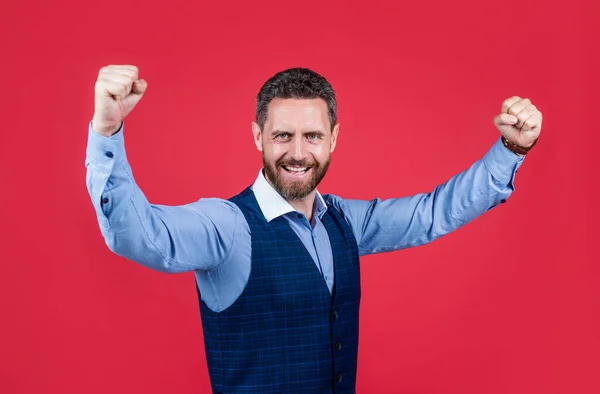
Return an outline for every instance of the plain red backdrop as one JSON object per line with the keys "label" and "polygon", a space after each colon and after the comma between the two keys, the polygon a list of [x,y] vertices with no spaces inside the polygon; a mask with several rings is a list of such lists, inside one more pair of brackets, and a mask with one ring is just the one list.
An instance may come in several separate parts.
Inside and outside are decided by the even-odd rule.
{"label": "plain red backdrop", "polygon": [[358,393],[529,393],[600,393],[600,306],[598,240],[597,109],[600,9],[596,0],[553,3],[539,0],[490,2],[472,0],[416,2],[370,1],[237,2],[37,1],[3,2],[0,20],[1,61],[0,218],[1,267],[0,282],[0,393],[209,393],[209,386],[193,274],[163,275],[112,254],[103,242],[85,184],[85,151],[88,124],[93,114],[93,87],[99,69],[106,64],[135,64],[150,85],[146,95],[126,122],[126,147],[137,181],[152,203],[177,205],[205,197],[230,197],[252,182],[262,162],[250,135],[256,94],[263,82],[278,70],[295,66],[310,67],[328,77],[339,98],[340,139],[329,173],[319,190],[351,198],[397,197],[428,191],[480,158],[500,136],[491,122],[505,98],[515,95],[529,97],[545,114],[541,140],[517,175],[515,194],[505,203],[456,232],[424,247],[362,259],[363,295],[358,380]]}

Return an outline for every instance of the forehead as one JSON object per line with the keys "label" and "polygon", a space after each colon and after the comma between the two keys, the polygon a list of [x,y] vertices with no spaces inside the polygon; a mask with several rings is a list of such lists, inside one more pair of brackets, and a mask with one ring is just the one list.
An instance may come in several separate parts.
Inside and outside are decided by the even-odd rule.
{"label": "forehead", "polygon": [[283,129],[297,128],[324,129],[329,128],[328,108],[326,103],[322,98],[306,99],[287,99],[275,98],[269,103],[267,121],[266,126],[270,128]]}

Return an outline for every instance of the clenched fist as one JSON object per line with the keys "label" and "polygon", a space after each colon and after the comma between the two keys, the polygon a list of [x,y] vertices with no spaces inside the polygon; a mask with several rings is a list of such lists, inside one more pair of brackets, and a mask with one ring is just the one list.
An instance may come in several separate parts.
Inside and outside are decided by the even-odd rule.
{"label": "clenched fist", "polygon": [[505,100],[502,105],[501,113],[494,118],[494,123],[502,135],[509,141],[524,148],[530,148],[540,135],[542,123],[542,113],[531,102],[528,98],[523,98],[514,96]]}
{"label": "clenched fist", "polygon": [[130,65],[110,65],[100,69],[98,77],[95,86],[95,110],[92,122],[92,127],[94,131],[105,136],[110,136],[119,130],[122,121],[132,110],[140,100],[147,88],[147,83],[142,79],[138,79],[138,67]]}

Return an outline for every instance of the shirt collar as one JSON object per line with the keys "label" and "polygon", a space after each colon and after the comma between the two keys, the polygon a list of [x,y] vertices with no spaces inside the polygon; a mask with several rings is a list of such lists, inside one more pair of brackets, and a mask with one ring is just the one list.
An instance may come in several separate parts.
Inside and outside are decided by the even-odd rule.
{"label": "shirt collar", "polygon": [[[268,182],[264,176],[263,169],[261,169],[252,187],[254,193],[260,208],[267,222],[285,214],[296,211]],[[315,203],[313,209],[313,214],[318,216],[320,220],[327,209],[327,206],[322,196],[317,189]]]}

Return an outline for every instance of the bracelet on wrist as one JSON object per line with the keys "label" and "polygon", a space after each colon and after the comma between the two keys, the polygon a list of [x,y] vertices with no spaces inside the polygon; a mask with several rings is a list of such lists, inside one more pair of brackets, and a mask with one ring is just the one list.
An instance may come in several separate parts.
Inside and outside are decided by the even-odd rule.
{"label": "bracelet on wrist", "polygon": [[526,148],[516,144],[515,143],[508,140],[503,136],[502,135],[501,139],[505,147],[513,152],[513,153],[522,155],[526,155],[537,143],[538,139],[536,139],[532,145],[530,147]]}

